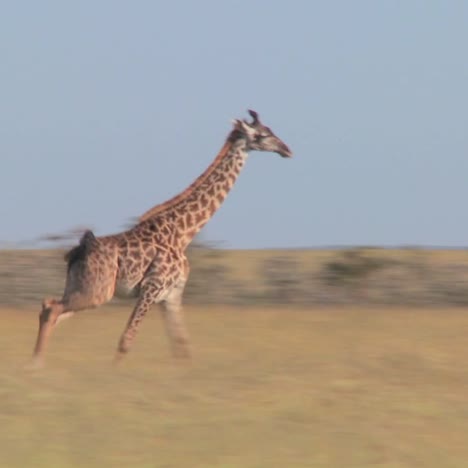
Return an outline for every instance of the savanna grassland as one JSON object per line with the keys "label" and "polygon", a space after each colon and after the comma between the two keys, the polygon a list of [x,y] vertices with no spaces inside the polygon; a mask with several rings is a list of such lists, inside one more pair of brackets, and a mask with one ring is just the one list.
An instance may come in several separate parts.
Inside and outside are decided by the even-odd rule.
{"label": "savanna grassland", "polygon": [[190,363],[172,360],[160,318],[155,310],[146,317],[131,353],[118,368],[111,364],[115,346],[129,313],[128,307],[114,306],[83,313],[59,325],[51,341],[46,368],[38,372],[25,371],[22,366],[28,361],[36,334],[37,306],[0,308],[0,428],[0,466],[9,468],[40,467],[221,467],[225,468],[254,467],[468,467],[468,361],[467,356],[468,312],[463,308],[359,306],[301,307],[191,306],[186,309],[195,355]]}

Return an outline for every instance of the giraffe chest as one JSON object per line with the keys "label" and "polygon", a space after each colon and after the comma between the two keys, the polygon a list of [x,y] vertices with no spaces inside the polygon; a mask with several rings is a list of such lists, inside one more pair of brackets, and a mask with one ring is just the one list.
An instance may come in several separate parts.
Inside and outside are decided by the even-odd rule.
{"label": "giraffe chest", "polygon": [[118,273],[116,278],[115,289],[115,295],[118,297],[133,297],[138,295],[140,284],[144,276],[145,272],[149,265],[149,264],[141,268],[137,268],[131,264],[123,264],[119,265]]}
{"label": "giraffe chest", "polygon": [[115,283],[114,295],[118,297],[133,297],[139,294],[142,283],[146,280],[151,280],[151,284],[158,284],[163,288],[172,283],[175,277],[180,275],[181,268],[184,264],[184,258],[178,250],[168,246],[158,246],[150,242],[139,243],[140,249],[134,249],[130,241],[122,244],[118,259],[118,268]]}
{"label": "giraffe chest", "polygon": [[117,279],[115,287],[114,295],[119,298],[137,297],[140,289],[140,281],[135,283],[127,280],[121,280]]}
{"label": "giraffe chest", "polygon": [[124,255],[119,258],[118,265],[118,271],[116,276],[115,291],[115,295],[118,297],[133,297],[138,295],[141,282],[152,261],[151,258],[144,256]]}

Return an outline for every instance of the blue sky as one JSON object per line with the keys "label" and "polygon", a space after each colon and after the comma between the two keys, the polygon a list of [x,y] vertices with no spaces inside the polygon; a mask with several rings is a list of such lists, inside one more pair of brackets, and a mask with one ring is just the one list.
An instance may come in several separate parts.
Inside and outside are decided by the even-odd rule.
{"label": "blue sky", "polygon": [[204,238],[230,248],[315,247],[334,245],[468,245],[468,217],[465,207],[468,196],[468,1],[266,1],[97,1],[65,2],[47,0],[39,2],[4,2],[0,9],[0,120],[0,241],[23,243],[47,233],[59,233],[78,226],[89,226],[99,235],[120,231],[133,218],[185,188],[214,158],[231,128],[231,119],[245,117],[247,107],[258,111],[262,119],[295,151],[292,161],[267,153],[252,153],[231,195],[203,231]]}

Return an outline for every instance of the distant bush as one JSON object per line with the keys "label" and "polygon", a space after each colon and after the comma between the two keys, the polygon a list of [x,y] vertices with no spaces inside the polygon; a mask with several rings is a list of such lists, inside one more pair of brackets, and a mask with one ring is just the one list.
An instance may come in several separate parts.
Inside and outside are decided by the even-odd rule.
{"label": "distant bush", "polygon": [[46,296],[59,295],[63,292],[65,269],[65,264],[63,260],[63,250],[45,250],[41,251],[27,250],[7,250],[0,252],[0,303],[7,305],[36,304],[39,309],[41,300]]}
{"label": "distant bush", "polygon": [[302,278],[297,262],[286,255],[279,255],[266,259],[259,269],[259,276],[262,278],[266,288],[264,292],[264,301],[268,303],[279,304],[288,304],[300,301]]}
{"label": "distant bush", "polygon": [[204,246],[200,243],[196,243],[189,248],[187,253],[191,268],[189,279],[186,286],[184,297],[184,302],[189,303],[206,304],[223,302],[222,298],[225,293],[226,284],[229,267],[223,261],[223,256],[221,250]]}
{"label": "distant bush", "polygon": [[322,268],[321,276],[325,284],[341,291],[351,300],[367,300],[370,279],[376,272],[389,266],[391,262],[387,259],[376,256],[372,256],[368,255],[367,250],[357,248],[346,250],[337,254],[335,258],[325,263]]}

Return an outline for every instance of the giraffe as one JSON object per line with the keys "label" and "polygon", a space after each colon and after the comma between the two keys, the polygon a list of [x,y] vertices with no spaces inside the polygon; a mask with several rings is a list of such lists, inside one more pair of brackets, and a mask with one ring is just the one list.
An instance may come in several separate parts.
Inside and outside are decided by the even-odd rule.
{"label": "giraffe", "polygon": [[185,325],[181,306],[183,291],[189,275],[189,265],[185,252],[192,239],[208,221],[223,202],[242,169],[251,150],[275,152],[285,158],[292,157],[291,149],[266,126],[261,123],[256,111],[249,110],[252,122],[236,119],[223,147],[210,165],[189,187],[169,200],[150,209],[140,217],[132,228],[124,232],[112,235],[97,237],[89,230],[84,233],[78,245],[70,250],[65,256],[67,264],[66,285],[61,299],[44,299],[39,317],[39,327],[33,355],[32,367],[42,366],[44,353],[52,331],[58,323],[81,310],[95,308],[107,302],[114,296],[136,296],[136,303],[120,338],[115,357],[117,363],[129,351],[141,322],[152,304],[160,304],[166,329],[174,356],[187,358],[191,356],[189,336]]}

